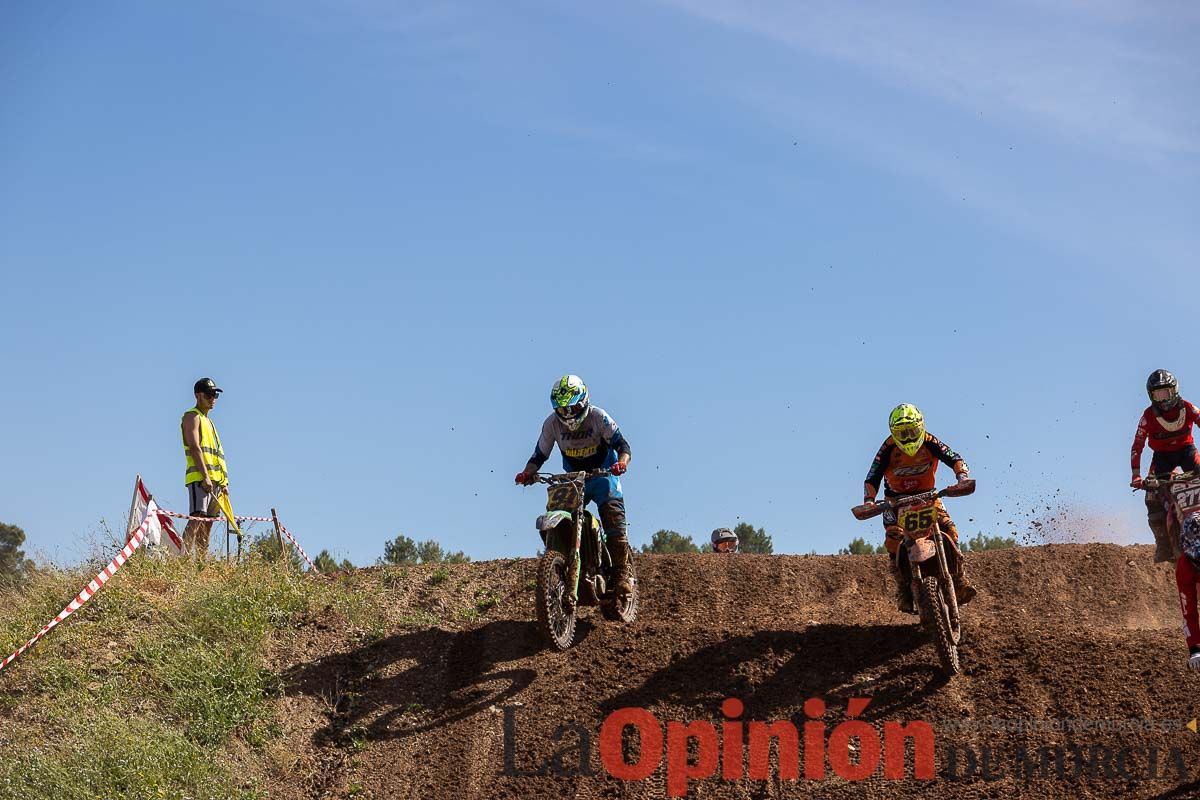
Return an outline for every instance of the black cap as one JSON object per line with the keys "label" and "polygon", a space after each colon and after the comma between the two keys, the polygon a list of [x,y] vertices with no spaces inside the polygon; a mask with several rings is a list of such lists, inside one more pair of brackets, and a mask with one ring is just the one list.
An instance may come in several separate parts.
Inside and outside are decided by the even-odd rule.
{"label": "black cap", "polygon": [[205,377],[197,381],[194,385],[194,393],[219,393],[223,392],[211,378]]}

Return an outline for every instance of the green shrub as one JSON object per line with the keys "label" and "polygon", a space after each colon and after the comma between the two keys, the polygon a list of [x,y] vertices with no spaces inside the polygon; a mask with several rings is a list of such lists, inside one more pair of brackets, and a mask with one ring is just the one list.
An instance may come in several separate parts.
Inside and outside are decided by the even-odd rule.
{"label": "green shrub", "polygon": [[[382,625],[374,598],[350,584],[298,573],[287,561],[272,563],[253,557],[243,563],[148,558],[138,554],[86,605],[0,674],[0,706],[8,712],[0,742],[0,800],[31,800],[85,797],[123,798],[253,798],[258,790],[235,776],[246,775],[245,765],[233,759],[254,759],[275,728],[273,699],[280,694],[280,680],[267,666],[272,641],[291,636],[298,621],[308,617],[339,615],[348,628],[375,632]],[[74,570],[34,569],[20,590],[0,591],[0,649],[10,653],[56,614],[96,574],[96,564]],[[235,738],[251,746],[231,746]]]}
{"label": "green shrub", "polygon": [[225,800],[232,797],[247,800],[261,796],[252,786],[239,786],[226,766],[211,753],[184,738],[167,725],[152,721],[125,718],[104,709],[91,712],[86,719],[75,721],[83,733],[28,745],[0,760],[0,800],[50,800],[94,797],[109,800],[146,800],[151,797],[172,800]]}

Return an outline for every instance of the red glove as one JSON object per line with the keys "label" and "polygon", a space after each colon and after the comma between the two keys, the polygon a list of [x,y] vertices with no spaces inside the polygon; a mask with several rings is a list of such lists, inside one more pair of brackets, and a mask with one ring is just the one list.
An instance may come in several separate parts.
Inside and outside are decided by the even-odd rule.
{"label": "red glove", "polygon": [[515,477],[515,483],[520,485],[529,486],[536,483],[536,473],[525,471],[520,471]]}
{"label": "red glove", "polygon": [[1144,480],[1140,475],[1136,475],[1131,479],[1130,486],[1135,489],[1139,489],[1143,487]]}
{"label": "red glove", "polygon": [[624,474],[627,469],[627,465],[623,462],[617,460],[610,468],[611,473],[618,476]]}

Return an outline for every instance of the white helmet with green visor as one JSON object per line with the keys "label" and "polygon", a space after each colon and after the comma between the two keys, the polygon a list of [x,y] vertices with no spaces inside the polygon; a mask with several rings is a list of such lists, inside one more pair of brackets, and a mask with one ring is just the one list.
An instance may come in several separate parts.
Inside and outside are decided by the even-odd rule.
{"label": "white helmet with green visor", "polygon": [[587,416],[590,409],[588,390],[581,378],[575,375],[565,375],[553,384],[551,391],[551,400],[553,411],[569,430],[576,431]]}

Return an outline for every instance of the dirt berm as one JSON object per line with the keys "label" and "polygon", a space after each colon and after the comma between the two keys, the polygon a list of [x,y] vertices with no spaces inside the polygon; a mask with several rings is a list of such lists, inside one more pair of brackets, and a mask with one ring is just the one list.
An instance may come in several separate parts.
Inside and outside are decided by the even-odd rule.
{"label": "dirt berm", "polygon": [[[561,654],[545,648],[533,623],[532,560],[522,560],[411,569],[400,579],[378,569],[358,573],[399,623],[381,639],[357,648],[339,648],[344,632],[313,627],[309,644],[288,654],[283,664],[290,779],[271,786],[271,797],[488,798],[668,797],[667,756],[640,749],[630,728],[624,758],[659,766],[643,780],[613,778],[600,753],[600,730],[608,714],[625,707],[645,708],[669,734],[668,722],[708,721],[720,734],[724,699],[743,701],[742,721],[791,721],[800,732],[799,780],[781,779],[775,755],[767,779],[709,777],[687,783],[688,796],[703,798],[830,797],[1089,797],[1200,798],[1200,736],[1186,726],[1200,711],[1197,677],[1188,673],[1171,568],[1152,564],[1150,547],[1089,544],[1022,548],[972,555],[969,562],[981,596],[965,608],[964,673],[948,681],[941,676],[933,649],[908,617],[893,610],[883,556],[640,556],[641,614],[633,626],[606,622],[588,610],[573,650]],[[825,737],[833,753],[850,698],[870,698],[862,717],[881,733],[888,723],[926,721],[933,730],[936,774],[930,780],[914,778],[910,743],[905,779],[885,778],[883,764],[864,780],[846,780],[826,761],[824,778],[805,779],[804,701],[811,697],[825,701]],[[852,737],[849,764],[872,757],[873,744]],[[583,731],[586,775],[565,774],[580,768]],[[705,758],[694,745],[693,762]]]}

